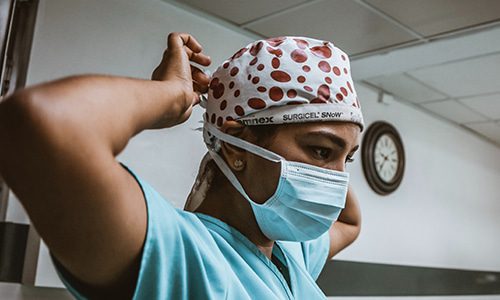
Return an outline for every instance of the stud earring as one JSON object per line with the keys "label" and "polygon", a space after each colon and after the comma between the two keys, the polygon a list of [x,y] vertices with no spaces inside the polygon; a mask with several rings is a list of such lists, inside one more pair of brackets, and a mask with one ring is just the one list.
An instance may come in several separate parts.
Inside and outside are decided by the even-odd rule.
{"label": "stud earring", "polygon": [[238,159],[239,160],[235,160],[233,164],[236,169],[242,169],[242,168],[244,164],[244,162],[243,161]]}

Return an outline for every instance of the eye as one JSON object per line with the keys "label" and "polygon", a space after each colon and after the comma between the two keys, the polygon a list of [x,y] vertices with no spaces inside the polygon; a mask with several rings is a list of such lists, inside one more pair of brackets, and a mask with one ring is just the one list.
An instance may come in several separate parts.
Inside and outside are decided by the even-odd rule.
{"label": "eye", "polygon": [[314,146],[310,147],[311,150],[316,159],[324,160],[328,159],[331,153],[331,150],[327,148],[321,147]]}
{"label": "eye", "polygon": [[347,156],[346,159],[346,163],[350,163],[354,162],[354,158],[353,160],[352,156]]}

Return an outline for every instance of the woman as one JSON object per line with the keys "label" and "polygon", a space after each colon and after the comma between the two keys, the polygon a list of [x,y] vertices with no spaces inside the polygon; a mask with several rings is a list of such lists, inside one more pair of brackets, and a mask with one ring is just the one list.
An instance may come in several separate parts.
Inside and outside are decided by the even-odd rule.
{"label": "woman", "polygon": [[[171,33],[168,38],[168,47],[159,66],[153,73],[153,81],[103,76],[76,76],[28,88],[13,94],[0,104],[0,138],[5,142],[0,151],[0,171],[27,211],[34,225],[48,246],[59,275],[76,298],[138,299],[320,299],[325,297],[315,282],[325,262],[353,241],[359,233],[360,217],[357,202],[348,182],[345,166],[356,150],[363,125],[361,112],[352,83],[347,56],[331,43],[308,38],[286,37],[257,41],[243,48],[220,66],[211,78],[189,62],[209,66],[211,62],[199,43],[189,34]],[[204,159],[186,207],[195,213],[175,209],[148,184],[130,169],[116,161],[114,157],[122,151],[131,137],[146,129],[172,127],[188,119],[201,94],[208,92],[203,136],[210,152]]]}

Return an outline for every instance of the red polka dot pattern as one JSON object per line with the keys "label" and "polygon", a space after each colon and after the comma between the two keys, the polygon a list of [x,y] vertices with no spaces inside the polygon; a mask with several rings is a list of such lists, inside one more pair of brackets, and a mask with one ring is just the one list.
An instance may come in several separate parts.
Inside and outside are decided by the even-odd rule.
{"label": "red polka dot pattern", "polygon": [[326,73],[330,72],[330,64],[326,61],[320,61],[318,64],[319,69]]}
{"label": "red polka dot pattern", "polygon": [[224,94],[224,87],[223,83],[222,83],[217,80],[218,81],[212,80],[216,82],[212,85],[211,83],[210,89],[212,89],[213,98],[218,99]]}
{"label": "red polka dot pattern", "polygon": [[243,116],[245,113],[243,108],[240,105],[236,105],[234,109],[236,114],[239,116]]}
{"label": "red polka dot pattern", "polygon": [[269,91],[269,95],[270,99],[274,101],[278,101],[282,99],[284,95],[284,93],[282,89],[278,87],[274,86]]}
{"label": "red polka dot pattern", "polygon": [[309,45],[309,44],[306,40],[300,39],[294,39],[294,40],[296,43],[298,48],[302,49],[306,49]]}
{"label": "red polka dot pattern", "polygon": [[295,98],[297,95],[297,91],[295,89],[291,89],[287,91],[287,97],[291,98]]}
{"label": "red polka dot pattern", "polygon": [[227,106],[227,101],[225,100],[223,100],[220,105],[220,109],[221,111],[225,110],[225,109]]}
{"label": "red polka dot pattern", "polygon": [[239,51],[234,54],[231,58],[234,59],[236,59],[242,56],[242,55],[249,49],[245,47],[245,48],[240,49]]}
{"label": "red polka dot pattern", "polygon": [[238,72],[239,71],[238,67],[233,67],[230,72],[231,77],[232,76],[235,76]]}
{"label": "red polka dot pattern", "polygon": [[313,99],[309,102],[314,104],[323,103],[327,103],[327,100],[323,98],[319,97]]}
{"label": "red polka dot pattern", "polygon": [[276,58],[273,58],[271,63],[273,68],[275,69],[279,68],[280,64],[280,60],[279,59],[275,57]]}
{"label": "red polka dot pattern", "polygon": [[335,75],[340,76],[341,72],[340,74],[340,70],[336,65],[332,70]]}
{"label": "red polka dot pattern", "polygon": [[274,38],[270,38],[265,40],[271,45],[271,46],[276,47],[282,44],[286,39],[286,37],[276,37]]}
{"label": "red polka dot pattern", "polygon": [[282,55],[283,54],[281,49],[275,49],[270,47],[266,47],[266,48],[269,53],[274,55],[278,57],[281,57]]}
{"label": "red polka dot pattern", "polygon": [[351,93],[354,93],[350,83],[348,80],[347,85]]}
{"label": "red polka dot pattern", "polygon": [[328,85],[324,84],[323,84],[319,86],[317,96],[318,94],[318,97],[325,100],[325,103],[330,97],[330,89]]}
{"label": "red polka dot pattern", "polygon": [[349,95],[348,94],[347,90],[343,87],[340,88],[340,89],[343,95],[345,96]]}
{"label": "red polka dot pattern", "polygon": [[315,55],[321,58],[330,58],[332,54],[332,53],[331,49],[327,46],[326,45],[324,46],[316,46],[311,48],[311,52]]}
{"label": "red polka dot pattern", "polygon": [[280,82],[287,82],[291,80],[291,78],[289,74],[283,71],[272,71],[270,75],[273,80]]}
{"label": "red polka dot pattern", "polygon": [[255,56],[259,53],[262,48],[264,44],[261,40],[260,42],[259,42],[251,47],[250,50],[250,54],[254,56]]}
{"label": "red polka dot pattern", "polygon": [[259,98],[251,98],[248,100],[248,104],[251,108],[256,109],[262,109],[266,107],[266,105],[265,101]]}
{"label": "red polka dot pattern", "polygon": [[220,65],[213,74],[209,85],[208,98],[206,106],[207,112],[203,117],[209,122],[219,127],[227,120],[237,120],[258,112],[271,110],[277,107],[288,105],[292,110],[298,105],[314,104],[315,108],[322,104],[328,104],[355,109],[350,113],[345,115],[346,120],[362,120],[361,112],[352,81],[347,55],[331,42],[303,37],[274,37],[256,41],[240,49]]}
{"label": "red polka dot pattern", "polygon": [[291,54],[291,56],[292,60],[298,63],[302,63],[306,61],[307,59],[307,55],[305,51],[301,49],[295,49]]}

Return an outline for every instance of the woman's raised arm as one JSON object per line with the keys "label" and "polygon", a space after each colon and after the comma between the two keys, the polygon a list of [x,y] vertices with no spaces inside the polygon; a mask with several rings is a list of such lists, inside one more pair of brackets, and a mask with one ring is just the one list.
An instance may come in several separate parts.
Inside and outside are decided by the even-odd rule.
{"label": "woman's raised arm", "polygon": [[145,236],[147,220],[145,201],[138,185],[130,174],[114,158],[123,150],[131,137],[145,129],[171,127],[187,120],[198,98],[198,93],[207,91],[208,77],[196,67],[190,67],[190,61],[206,66],[210,64],[210,58],[203,53],[199,43],[189,34],[171,33],[168,38],[168,47],[159,66],[154,72],[152,81],[108,76],[79,76],[67,78],[24,89],[12,95],[0,103],[0,172],[23,205],[35,227],[59,262],[80,281],[95,289],[110,292],[120,290],[130,296],[135,286],[140,255]]}

